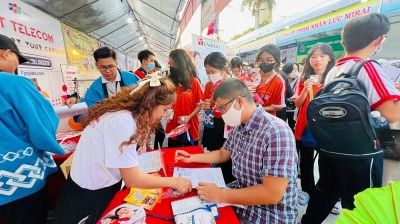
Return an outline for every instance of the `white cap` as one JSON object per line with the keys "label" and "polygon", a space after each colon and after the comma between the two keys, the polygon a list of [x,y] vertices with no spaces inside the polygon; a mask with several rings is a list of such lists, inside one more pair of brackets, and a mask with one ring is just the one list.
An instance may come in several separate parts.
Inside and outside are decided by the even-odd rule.
{"label": "white cap", "polygon": [[381,116],[381,113],[378,111],[373,111],[372,110],[371,115],[373,118],[377,118]]}
{"label": "white cap", "polygon": [[248,62],[244,62],[241,64],[248,66],[249,65]]}

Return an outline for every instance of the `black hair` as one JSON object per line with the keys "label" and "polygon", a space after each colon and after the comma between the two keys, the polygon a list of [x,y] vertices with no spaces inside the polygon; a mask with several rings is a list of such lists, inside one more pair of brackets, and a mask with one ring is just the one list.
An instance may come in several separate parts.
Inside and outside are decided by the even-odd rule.
{"label": "black hair", "polygon": [[225,56],[220,52],[213,52],[209,54],[208,54],[204,60],[204,66],[208,65],[214,68],[221,70],[225,67],[228,73],[229,63]]}
{"label": "black hair", "polygon": [[241,68],[242,66],[242,61],[240,57],[236,57],[232,58],[230,62],[231,68],[235,68],[237,67]]}
{"label": "black hair", "polygon": [[176,49],[172,51],[171,52],[169,56],[169,57],[173,59],[174,64],[173,66],[178,74],[174,74],[170,71],[171,72],[169,76],[177,87],[179,83],[180,84],[184,87],[184,91],[191,88],[191,83],[190,79],[193,77],[198,79],[197,70],[194,64],[194,63],[189,55],[185,50],[181,49]]}
{"label": "black hair", "polygon": [[97,49],[93,54],[95,60],[97,63],[99,59],[108,58],[113,58],[116,62],[116,52],[112,49],[109,47],[104,47]]}
{"label": "black hair", "polygon": [[330,59],[326,68],[323,74],[321,83],[324,83],[327,75],[330,70],[334,67],[335,63],[335,58],[332,46],[326,43],[318,43],[312,47],[308,52],[301,77],[302,81],[303,82],[308,79],[309,79],[310,75],[314,75],[315,73],[314,69],[312,68],[310,64],[310,60],[312,56],[317,49],[321,49],[322,53],[328,55]]}
{"label": "black hair", "polygon": [[353,19],[346,24],[343,28],[341,34],[342,38],[341,42],[346,52],[354,52],[362,49],[369,45],[372,41],[383,35],[385,35],[389,32],[390,28],[390,22],[387,16],[377,13],[372,13],[363,15]]}
{"label": "black hair", "polygon": [[259,50],[257,53],[255,60],[255,64],[258,64],[258,61],[262,53],[266,52],[270,54],[274,58],[275,62],[275,70],[278,71],[279,69],[280,64],[281,60],[281,55],[280,50],[278,46],[274,44],[268,44],[259,49]]}
{"label": "black hair", "polygon": [[141,63],[142,63],[143,60],[147,60],[150,54],[151,55],[155,56],[155,54],[149,50],[147,48],[146,50],[140,51],[138,54],[138,58]]}
{"label": "black hair", "polygon": [[249,89],[246,84],[242,81],[236,78],[229,78],[224,81],[218,86],[213,95],[213,100],[215,101],[219,98],[229,100],[233,99],[234,97],[241,96],[246,99],[246,101],[250,103],[254,103],[254,101],[252,95],[249,90]]}
{"label": "black hair", "polygon": [[296,63],[288,62],[284,64],[282,68],[282,71],[286,73],[286,74],[290,74],[293,70],[294,69],[294,65],[296,65],[299,70],[299,65]]}
{"label": "black hair", "polygon": [[194,59],[197,55],[200,56],[201,59],[201,56],[199,52],[197,51],[193,51],[193,57]]}
{"label": "black hair", "polygon": [[157,60],[155,60],[154,63],[155,63],[155,67],[160,68],[161,68],[161,66]]}

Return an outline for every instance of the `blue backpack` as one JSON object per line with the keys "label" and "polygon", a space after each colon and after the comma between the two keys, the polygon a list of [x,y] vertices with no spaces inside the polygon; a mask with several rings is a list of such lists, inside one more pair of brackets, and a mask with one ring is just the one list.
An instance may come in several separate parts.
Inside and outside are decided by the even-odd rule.
{"label": "blue backpack", "polygon": [[370,158],[383,152],[378,145],[377,136],[373,127],[373,120],[370,113],[370,105],[367,98],[366,92],[366,88],[363,82],[357,78],[359,71],[368,61],[364,61],[355,64],[347,73],[342,74],[316,93],[315,99],[310,102],[307,111],[307,118],[310,131],[318,144],[320,148],[320,153],[330,156],[335,157],[358,159],[365,158]]}

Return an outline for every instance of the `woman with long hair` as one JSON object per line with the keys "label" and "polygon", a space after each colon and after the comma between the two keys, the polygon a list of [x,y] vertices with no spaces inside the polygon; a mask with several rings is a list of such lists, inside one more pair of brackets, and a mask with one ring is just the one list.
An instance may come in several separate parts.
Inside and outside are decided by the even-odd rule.
{"label": "woman with long hair", "polygon": [[262,99],[258,101],[263,106],[264,110],[272,115],[276,116],[276,111],[282,110],[285,106],[285,93],[286,89],[284,80],[277,72],[279,69],[281,57],[279,47],[273,44],[268,44],[261,48],[260,48],[256,56],[255,62],[258,66],[260,68],[261,78],[260,84],[256,87],[249,87],[251,92],[254,93],[256,98]]}
{"label": "woman with long hair", "polygon": [[74,155],[70,174],[64,186],[55,209],[54,223],[76,223],[89,215],[87,223],[95,223],[100,217],[114,196],[116,192],[120,190],[122,179],[127,187],[144,188],[151,188],[172,187],[184,194],[192,190],[190,180],[182,178],[160,177],[140,172],[138,165],[138,158],[137,147],[139,146],[143,149],[148,139],[157,127],[159,122],[176,99],[175,88],[174,84],[169,80],[156,75],[151,76],[134,87],[124,88],[116,95],[99,102],[90,109],[88,115],[82,122],[84,129]]}
{"label": "woman with long hair", "polygon": [[[202,108],[202,98],[203,92],[197,75],[197,71],[195,66],[188,53],[182,49],[175,49],[169,54],[170,70],[170,75],[168,76],[176,86],[176,102],[172,105],[173,117],[167,122],[166,131],[168,133],[178,126],[187,123],[190,125],[189,129],[189,133],[194,145],[198,145],[199,137],[199,112]],[[179,147],[192,145],[191,140],[173,137],[168,139],[168,147]]]}
{"label": "woman with long hair", "polygon": [[[282,71],[286,73],[292,92],[295,93],[296,88],[299,76],[299,65],[296,63],[288,62],[282,67]],[[286,102],[287,114],[286,112],[287,117],[287,121],[289,126],[293,131],[294,133],[294,127],[296,122],[294,116],[295,104],[292,97],[286,97]]]}
{"label": "woman with long hair", "polygon": [[314,97],[317,91],[321,89],[328,73],[335,64],[335,60],[334,53],[331,46],[325,43],[320,43],[313,46],[309,51],[306,58],[302,74],[296,88],[296,92],[293,97],[295,100],[295,105],[299,108],[299,112],[295,128],[295,135],[297,148],[300,158],[300,164],[301,184],[302,190],[299,194],[299,204],[308,204],[309,196],[312,192],[315,186],[313,168],[314,149],[303,145],[302,136],[304,130],[308,124],[306,116],[307,108],[309,103]]}
{"label": "woman with long hair", "polygon": [[[202,141],[203,147],[210,151],[219,150],[223,145],[226,139],[224,135],[226,131],[226,127],[224,122],[222,118],[222,114],[216,106],[214,100],[212,100],[214,91],[218,87],[220,83],[229,78],[232,78],[232,75],[228,71],[229,66],[229,62],[223,54],[219,52],[213,52],[207,56],[204,61],[204,65],[205,69],[210,81],[205,85],[205,91],[203,97],[203,108],[207,117],[205,120],[210,122],[212,124],[205,125],[204,128]],[[228,161],[217,165],[221,167],[225,182],[229,183],[235,180],[232,174],[232,164],[231,160]]]}

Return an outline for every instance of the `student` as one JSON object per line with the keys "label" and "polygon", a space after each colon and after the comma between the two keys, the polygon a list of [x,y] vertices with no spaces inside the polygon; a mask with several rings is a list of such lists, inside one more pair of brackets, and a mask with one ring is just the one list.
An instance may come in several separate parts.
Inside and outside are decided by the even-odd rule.
{"label": "student", "polygon": [[220,163],[232,159],[233,167],[233,176],[238,180],[229,185],[238,189],[222,189],[211,183],[200,183],[197,188],[200,198],[212,202],[224,202],[228,203],[246,205],[246,208],[235,208],[235,211],[242,223],[296,223],[298,209],[296,179],[297,175],[297,156],[294,137],[291,130],[286,123],[264,111],[261,105],[257,107],[247,86],[241,80],[232,78],[226,80],[220,84],[213,94],[213,99],[216,103],[216,107],[221,111],[224,122],[233,128],[223,147],[219,150],[203,154],[190,154],[181,150],[176,151],[175,159],[189,163],[193,162],[206,163]]}
{"label": "student", "polygon": [[[202,108],[202,98],[203,92],[197,74],[196,68],[188,53],[182,49],[175,49],[169,54],[170,68],[170,75],[168,76],[176,86],[176,93],[177,97],[176,101],[172,106],[172,110],[174,111],[172,120],[167,121],[166,132],[168,133],[179,125],[187,123],[190,125],[189,129],[189,133],[194,145],[198,145],[199,137],[199,112]],[[180,140],[176,137],[168,138],[168,147],[179,147],[191,145],[191,143],[186,141],[186,142]]]}
{"label": "student", "polygon": [[147,48],[146,50],[140,51],[138,54],[138,60],[140,61],[141,65],[141,67],[135,71],[135,74],[141,79],[145,78],[146,75],[154,69],[155,69],[155,54],[149,50]]}
{"label": "student", "polygon": [[159,177],[144,173],[139,170],[137,146],[144,146],[151,133],[154,133],[155,129],[167,110],[176,99],[175,88],[172,82],[167,79],[154,75],[151,79],[147,79],[134,88],[123,88],[116,96],[103,100],[91,108],[88,115],[82,122],[84,129],[78,146],[75,152],[70,174],[64,186],[55,210],[54,223],[76,223],[83,218],[89,215],[88,223],[95,223],[100,217],[115,194],[121,187],[122,179],[127,187],[146,188],[172,187],[182,193],[191,192],[191,185],[190,180],[182,178]]}
{"label": "student", "polygon": [[251,92],[259,95],[264,102],[262,105],[265,111],[275,116],[277,111],[281,110],[286,107],[285,102],[285,82],[281,76],[277,74],[279,68],[281,55],[278,46],[272,44],[268,44],[258,50],[255,61],[260,69],[261,77],[260,84],[256,88],[250,87]]}
{"label": "student", "polygon": [[[335,60],[334,53],[331,46],[325,43],[318,43],[309,50],[304,65],[304,69],[296,88],[296,92],[293,97],[295,104],[299,109],[299,113],[294,134],[296,139],[296,143],[300,158],[300,162],[301,186],[302,190],[299,194],[299,203],[303,205],[308,203],[311,194],[315,188],[314,173],[314,149],[303,145],[302,136],[304,130],[308,124],[306,114],[308,106],[312,98],[314,98],[317,92],[318,91],[323,88],[323,84],[328,73],[335,64]],[[315,79],[311,78],[313,75]]]}
{"label": "student", "polygon": [[[316,190],[312,194],[305,214],[302,218],[302,223],[322,223],[326,218],[340,196],[343,208],[351,210],[355,207],[353,203],[354,195],[370,187],[379,186],[382,180],[382,176],[374,176],[373,173],[382,168],[377,166],[376,162],[382,162],[380,158],[376,157],[368,159],[351,160],[339,159],[327,156],[321,151],[319,158],[319,168],[320,178],[316,186]],[[338,60],[336,64],[326,77],[325,81],[325,85],[341,74],[349,71],[354,64],[369,58],[382,48],[382,45],[390,28],[390,22],[386,16],[378,13],[372,13],[355,18],[348,22],[344,27],[341,34],[342,38],[341,42],[345,50],[345,57]],[[388,77],[384,73],[382,68],[378,65],[372,62],[367,62],[358,74],[358,78],[363,81],[366,87],[367,97],[372,109],[378,111],[391,123],[395,122],[400,120],[400,94]]]}
{"label": "student", "polygon": [[66,100],[65,104],[70,107],[74,104],[81,102],[85,102],[89,108],[98,102],[108,97],[115,95],[122,87],[126,86],[130,86],[137,83],[140,80],[137,76],[125,71],[119,70],[115,51],[108,47],[104,47],[96,50],[93,54],[94,58],[96,62],[96,65],[102,76],[94,81],[86,92],[84,98],[79,100],[76,93],[71,96]]}
{"label": "student", "polygon": [[153,70],[152,71],[152,72],[156,72],[161,70],[162,67],[161,67],[160,63],[156,60],[154,60],[155,66]]}
{"label": "student", "polygon": [[[232,77],[228,72],[229,63],[223,54],[219,52],[213,52],[207,56],[204,61],[204,65],[207,74],[210,80],[205,86],[205,91],[203,97],[203,109],[211,113],[210,116],[214,117],[213,118],[213,123],[212,127],[204,127],[203,136],[202,141],[203,147],[210,151],[219,150],[223,145],[226,139],[224,135],[226,128],[225,124],[221,116],[221,113],[215,105],[215,101],[213,99],[213,94],[216,88],[225,80]],[[225,182],[229,183],[235,180],[232,174],[232,163],[229,159],[226,163],[216,164],[221,167]]]}
{"label": "student", "polygon": [[0,171],[1,175],[0,194],[0,220],[6,223],[25,223],[29,224],[46,223],[47,213],[47,197],[46,178],[51,174],[57,171],[57,166],[50,153],[62,155],[66,153],[58,144],[55,137],[59,120],[50,102],[41,95],[32,81],[26,78],[13,74],[18,65],[29,60],[22,55],[15,43],[9,38],[0,34],[0,140]]}

